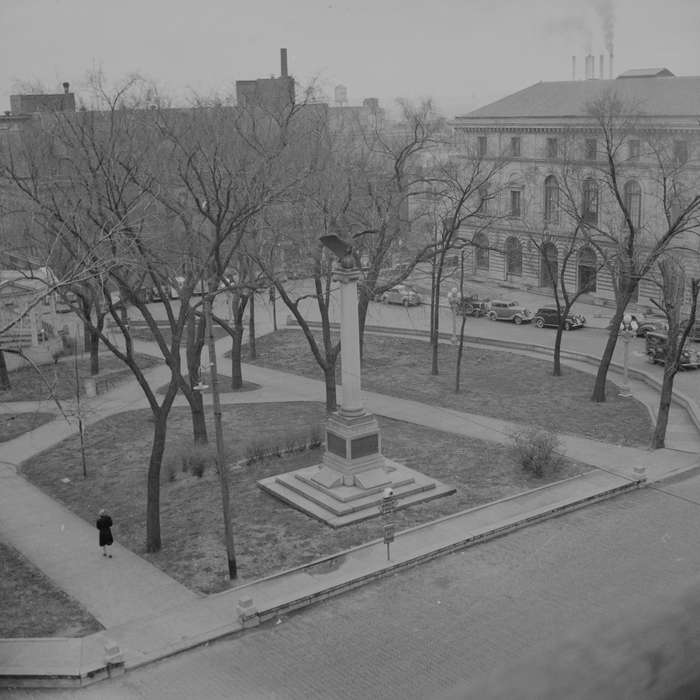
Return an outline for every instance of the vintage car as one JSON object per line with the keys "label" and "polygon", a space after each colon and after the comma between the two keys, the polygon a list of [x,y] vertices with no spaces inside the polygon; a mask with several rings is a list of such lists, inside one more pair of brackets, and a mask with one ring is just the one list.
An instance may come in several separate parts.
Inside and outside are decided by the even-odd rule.
{"label": "vintage car", "polygon": [[[533,321],[538,328],[551,327],[557,328],[560,324],[561,317],[558,309],[554,306],[540,307],[535,313]],[[568,313],[564,319],[563,325],[563,329],[567,331],[578,328],[584,328],[586,320],[583,315],[575,313]]]}
{"label": "vintage car", "polygon": [[[668,337],[667,333],[656,331],[649,331],[646,335],[646,353],[650,362],[654,364],[658,363],[665,364],[668,341]],[[691,369],[700,367],[700,353],[690,349],[687,343],[682,352],[680,362],[680,369]]]}
{"label": "vintage car", "polygon": [[463,316],[471,316],[478,317],[487,315],[490,307],[490,299],[481,297],[477,295],[464,296],[457,304],[457,313]]}
{"label": "vintage car", "polygon": [[423,301],[420,295],[412,286],[401,284],[393,287],[382,294],[381,301],[388,304],[400,304],[407,307],[410,306],[420,305]]}
{"label": "vintage car", "polygon": [[515,300],[492,300],[489,305],[488,318],[493,321],[497,320],[510,321],[518,325],[523,323],[532,321],[533,317],[532,312],[526,309]]}

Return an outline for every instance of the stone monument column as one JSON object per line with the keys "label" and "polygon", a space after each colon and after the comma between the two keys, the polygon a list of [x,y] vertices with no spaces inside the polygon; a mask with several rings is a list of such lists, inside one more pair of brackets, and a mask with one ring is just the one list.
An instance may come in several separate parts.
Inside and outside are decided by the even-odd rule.
{"label": "stone monument column", "polygon": [[361,374],[357,283],[361,275],[359,270],[355,268],[349,270],[341,268],[334,272],[333,280],[340,283],[341,301],[341,372],[342,394],[340,413],[349,417],[362,415],[364,411],[361,399]]}

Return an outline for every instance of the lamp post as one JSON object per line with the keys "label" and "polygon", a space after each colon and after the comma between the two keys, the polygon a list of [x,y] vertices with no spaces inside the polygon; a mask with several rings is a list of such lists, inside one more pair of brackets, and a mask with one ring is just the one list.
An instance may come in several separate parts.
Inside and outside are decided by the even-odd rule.
{"label": "lamp post", "polygon": [[624,314],[622,324],[619,334],[623,341],[624,354],[623,357],[623,383],[619,392],[619,396],[627,398],[632,396],[630,389],[628,378],[629,348],[630,341],[636,334],[636,324],[630,314]]}
{"label": "lamp post", "polygon": [[[231,518],[229,489],[224,450],[221,406],[217,380],[217,364],[215,350],[215,344],[212,321],[212,295],[208,283],[203,301],[203,309],[205,317],[205,333],[207,338],[210,370],[210,380],[214,411],[214,419],[216,441],[217,469],[219,477],[222,500],[222,508],[224,524],[224,531],[228,565],[228,575],[232,580],[237,578],[237,567]],[[194,389],[203,390],[207,386],[201,382]]]}

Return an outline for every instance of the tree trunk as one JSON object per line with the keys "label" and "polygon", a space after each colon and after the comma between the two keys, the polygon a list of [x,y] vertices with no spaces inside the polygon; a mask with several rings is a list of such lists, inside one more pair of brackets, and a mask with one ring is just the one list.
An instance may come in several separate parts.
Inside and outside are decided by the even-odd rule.
{"label": "tree trunk", "polygon": [[0,350],[0,389],[2,391],[11,389],[11,385],[5,354],[3,350]]}
{"label": "tree trunk", "polygon": [[553,376],[557,377],[561,375],[561,344],[563,332],[564,331],[561,325],[557,327],[555,338],[553,362]]}
{"label": "tree trunk", "polygon": [[656,424],[651,443],[651,449],[661,449],[665,447],[665,439],[670,411],[675,375],[677,370],[668,362],[664,369],[659,405]]}
{"label": "tree trunk", "polygon": [[160,475],[167,430],[167,411],[162,409],[153,412],[154,424],[154,434],[147,476],[147,503],[146,526],[146,551],[151,553],[159,551],[161,547],[160,520]]}
{"label": "tree trunk", "polygon": [[461,319],[460,331],[456,365],[455,389],[455,393],[460,393],[461,387],[460,388],[461,372],[461,364],[463,355],[464,339],[464,332],[466,321],[466,314],[463,313]]}
{"label": "tree trunk", "polygon": [[336,384],[335,363],[327,365],[324,369],[324,373],[326,393],[326,409],[329,413],[337,410],[337,397]]}
{"label": "tree trunk", "polygon": [[202,392],[194,388],[202,379],[200,369],[204,337],[204,324],[202,320],[196,321],[194,315],[191,315],[187,322],[186,334],[186,359],[190,391],[186,392],[186,397],[190,406],[194,444],[208,444],[208,437],[206,425]]}
{"label": "tree trunk", "polygon": [[101,329],[88,330],[89,341],[90,363],[90,372],[92,376],[99,374],[100,365],[99,364],[99,346]]}
{"label": "tree trunk", "polygon": [[234,327],[234,334],[232,337],[231,364],[231,371],[232,375],[231,386],[232,390],[240,390],[243,384],[241,360],[241,354],[243,331],[243,327],[237,318]]}
{"label": "tree trunk", "polygon": [[256,351],[255,326],[255,296],[253,292],[250,297],[249,310],[249,339],[248,343],[249,351],[249,360],[255,360],[257,356]]}
{"label": "tree trunk", "polygon": [[611,325],[608,338],[606,344],[598,369],[591,399],[592,401],[601,403],[606,401],[606,392],[607,376],[619,335],[619,329],[624,315],[627,302],[624,304],[619,304],[611,321]]}

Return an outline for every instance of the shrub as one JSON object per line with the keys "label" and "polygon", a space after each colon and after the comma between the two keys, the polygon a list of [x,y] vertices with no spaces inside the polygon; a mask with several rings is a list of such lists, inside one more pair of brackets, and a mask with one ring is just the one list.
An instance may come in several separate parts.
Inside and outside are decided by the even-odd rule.
{"label": "shrub", "polygon": [[216,453],[213,447],[207,444],[201,444],[197,445],[190,445],[181,449],[181,463],[183,472],[189,472],[201,479],[207,467],[216,465]]}
{"label": "shrub", "polygon": [[163,462],[162,474],[166,481],[172,482],[176,480],[177,470],[177,464],[175,459],[169,458]]}
{"label": "shrub", "polygon": [[512,435],[513,447],[516,459],[523,469],[539,478],[552,474],[558,471],[563,464],[563,456],[560,451],[560,441],[556,434],[534,425]]}

